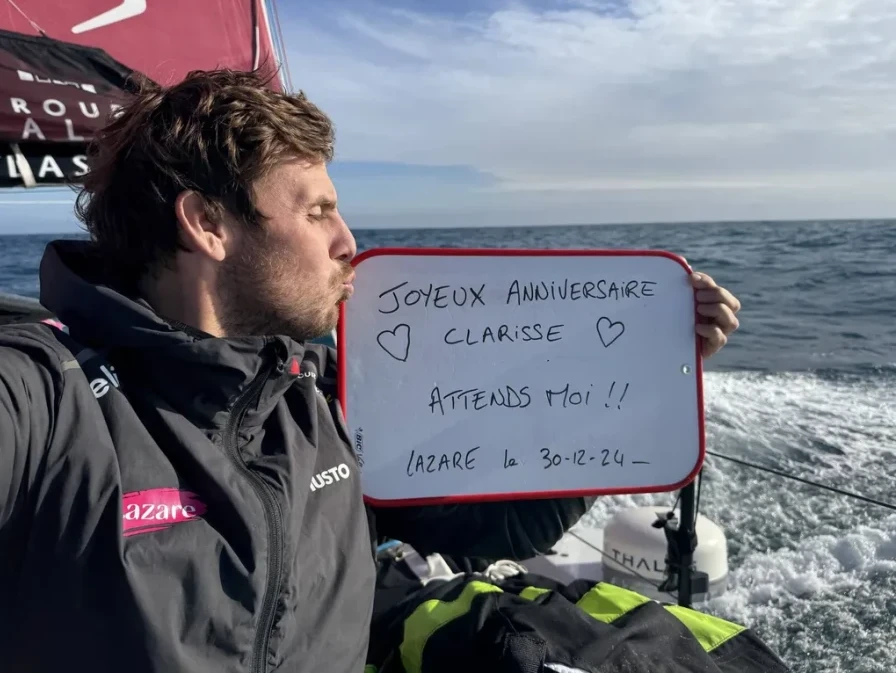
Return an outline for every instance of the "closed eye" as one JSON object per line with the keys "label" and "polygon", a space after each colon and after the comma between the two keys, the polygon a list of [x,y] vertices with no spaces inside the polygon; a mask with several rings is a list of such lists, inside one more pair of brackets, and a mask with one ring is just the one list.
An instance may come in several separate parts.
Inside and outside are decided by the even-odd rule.
{"label": "closed eye", "polygon": [[322,220],[327,218],[336,208],[336,202],[330,199],[322,198],[315,202],[311,207],[309,211],[309,217],[316,220]]}

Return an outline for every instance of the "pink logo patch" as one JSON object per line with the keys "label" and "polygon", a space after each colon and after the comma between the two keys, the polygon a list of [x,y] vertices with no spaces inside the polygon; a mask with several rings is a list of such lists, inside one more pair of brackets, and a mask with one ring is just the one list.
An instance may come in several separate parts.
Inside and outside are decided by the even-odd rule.
{"label": "pink logo patch", "polygon": [[207,509],[206,505],[200,501],[198,495],[189,491],[172,488],[157,488],[124,494],[122,499],[123,517],[123,535],[126,537],[134,535],[160,531],[178,524],[200,519]]}
{"label": "pink logo patch", "polygon": [[68,327],[59,321],[55,319],[46,319],[41,321],[41,322],[57,329],[66,333],[69,333]]}

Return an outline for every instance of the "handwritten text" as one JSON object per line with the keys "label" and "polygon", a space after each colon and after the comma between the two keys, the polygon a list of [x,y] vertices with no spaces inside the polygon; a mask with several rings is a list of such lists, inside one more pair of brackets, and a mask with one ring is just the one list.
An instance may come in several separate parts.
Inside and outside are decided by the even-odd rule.
{"label": "handwritten text", "polygon": [[412,450],[407,463],[406,474],[410,477],[417,473],[434,473],[453,470],[473,470],[476,466],[474,453],[481,448],[477,446],[466,451],[455,451],[451,453],[419,454]]}
{"label": "handwritten text", "polygon": [[625,468],[629,466],[650,465],[648,461],[629,455],[621,449],[605,448],[554,449],[548,447],[526,450],[503,448],[505,449],[483,449],[480,445],[470,449],[435,453],[419,453],[414,450],[410,452],[406,466],[406,474],[409,478],[419,474],[433,474],[462,471],[471,472],[481,467],[486,471],[500,466],[505,470],[523,466],[530,462],[536,462],[543,470],[556,469],[568,466],[573,469],[584,468],[599,470]]}
{"label": "handwritten text", "polygon": [[489,343],[507,343],[540,341],[555,342],[562,339],[562,323],[543,327],[539,322],[531,325],[515,325],[511,326],[504,324],[493,326],[487,326],[481,329],[471,328],[460,330],[452,328],[445,334],[444,341],[450,345],[473,345]]}
{"label": "handwritten text", "polygon": [[601,300],[606,299],[619,300],[623,299],[653,297],[655,282],[644,280],[629,280],[618,282],[601,279],[596,281],[572,282],[565,280],[559,283],[555,281],[528,282],[522,283],[516,279],[510,284],[505,303],[520,305],[527,302],[544,301],[595,299]]}
{"label": "handwritten text", "polygon": [[482,295],[486,284],[481,284],[477,287],[453,287],[449,285],[442,285],[436,286],[431,283],[424,287],[407,289],[408,282],[406,281],[383,292],[379,296],[389,310],[379,309],[380,313],[389,314],[398,311],[401,306],[414,306],[419,304],[426,308],[431,307],[441,309],[452,307],[471,307],[477,305],[485,305]]}
{"label": "handwritten text", "polygon": [[443,393],[437,384],[431,391],[429,406],[432,413],[438,412],[445,416],[447,406],[449,411],[458,410],[473,410],[478,411],[494,406],[523,409],[529,406],[532,400],[529,392],[529,386],[523,386],[517,390],[511,386],[503,386],[490,392],[479,388],[449,390]]}

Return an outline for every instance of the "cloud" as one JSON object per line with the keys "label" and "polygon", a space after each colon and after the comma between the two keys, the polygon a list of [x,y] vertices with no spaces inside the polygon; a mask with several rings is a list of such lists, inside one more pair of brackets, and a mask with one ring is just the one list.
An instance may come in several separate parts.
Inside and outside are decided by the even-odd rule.
{"label": "cloud", "polygon": [[468,166],[495,179],[475,192],[482,204],[543,192],[689,191],[691,197],[704,194],[723,205],[732,192],[793,200],[832,199],[831,189],[861,204],[871,197],[896,209],[891,187],[896,174],[896,9],[892,0],[569,0],[536,6],[513,2],[487,11],[433,14],[385,4],[329,4],[323,12],[283,21],[294,82],[336,119],[341,160],[402,162],[406,164]]}
{"label": "cloud", "polygon": [[[896,2],[888,0],[366,0],[311,4],[278,3],[293,81],[332,116],[337,126],[337,160],[333,170],[343,208],[354,226],[453,224],[533,224],[579,222],[895,216],[896,200]],[[0,229],[17,228],[18,213],[39,214],[43,227],[76,226],[68,208],[19,205],[0,209]]]}

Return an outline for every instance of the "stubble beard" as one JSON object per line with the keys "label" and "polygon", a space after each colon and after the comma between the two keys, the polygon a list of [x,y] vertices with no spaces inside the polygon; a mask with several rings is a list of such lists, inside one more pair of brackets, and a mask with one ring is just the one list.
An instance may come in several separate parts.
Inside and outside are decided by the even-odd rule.
{"label": "stubble beard", "polygon": [[229,336],[259,336],[284,335],[301,342],[321,337],[330,333],[337,325],[340,304],[348,299],[349,293],[344,290],[340,293],[343,274],[335,274],[327,285],[324,296],[312,296],[301,289],[316,287],[313,279],[295,270],[294,265],[281,253],[254,248],[224,261],[218,286],[218,314],[224,332]]}

